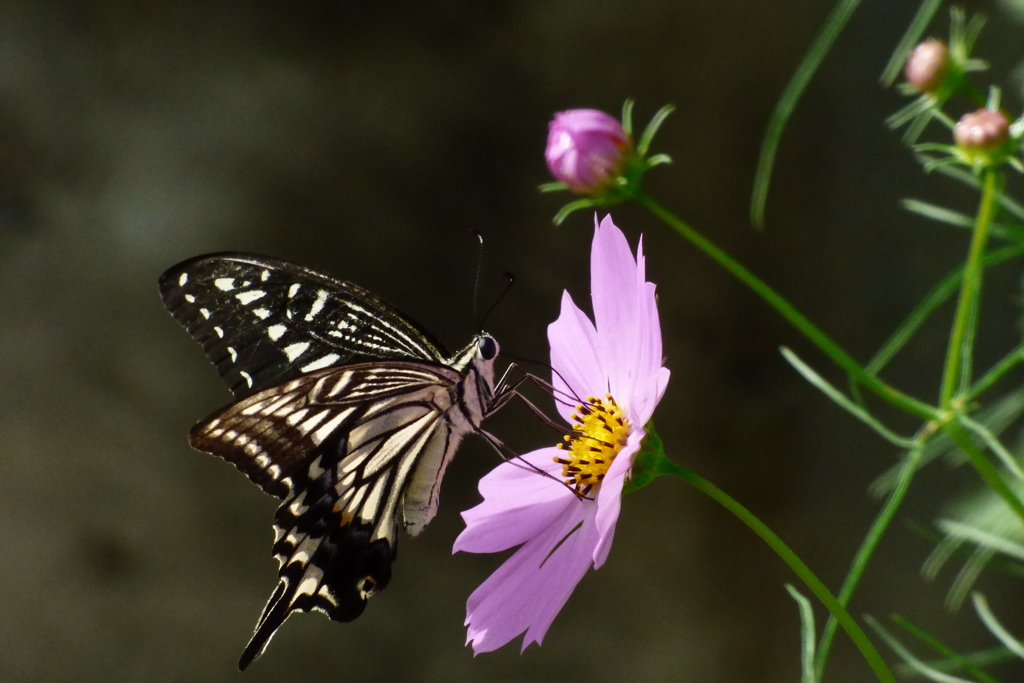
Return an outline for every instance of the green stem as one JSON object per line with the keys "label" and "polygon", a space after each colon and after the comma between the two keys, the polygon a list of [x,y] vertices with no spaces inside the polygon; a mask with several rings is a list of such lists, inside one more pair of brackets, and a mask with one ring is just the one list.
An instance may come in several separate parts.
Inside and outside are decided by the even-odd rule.
{"label": "green stem", "polygon": [[865,633],[845,608],[797,555],[763,522],[733,498],[702,477],[665,457],[657,459],[655,474],[676,476],[688,482],[720,504],[758,535],[787,565],[828,610],[850,637],[880,681],[895,683],[895,679],[879,653]]}
{"label": "green stem", "polygon": [[866,387],[890,403],[925,420],[933,420],[939,416],[935,408],[900,391],[868,373],[854,360],[785,299],[764,282],[686,223],[638,190],[634,198],[682,236],[732,274],[762,298],[835,362]]}
{"label": "green stem", "polygon": [[946,410],[952,409],[954,399],[958,393],[966,390],[969,385],[974,336],[977,325],[977,311],[984,269],[982,261],[996,198],[998,176],[995,170],[986,168],[983,184],[982,195],[965,269],[964,276],[947,353],[940,394],[940,406]]}
{"label": "green stem", "polygon": [[[845,607],[849,605],[852,596],[876,548],[903,501],[919,463],[924,444],[920,439],[908,453],[899,474],[898,482],[869,530],[856,555],[839,593],[838,602]],[[818,647],[815,663],[816,680],[821,680],[838,623],[834,616],[830,616],[824,628]]]}

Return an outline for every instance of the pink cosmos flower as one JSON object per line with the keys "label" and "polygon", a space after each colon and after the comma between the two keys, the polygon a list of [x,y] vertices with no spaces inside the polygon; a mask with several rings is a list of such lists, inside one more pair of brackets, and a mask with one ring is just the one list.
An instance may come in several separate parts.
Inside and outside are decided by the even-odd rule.
{"label": "pink cosmos flower", "polygon": [[621,490],[645,433],[643,429],[665,391],[670,372],[662,366],[662,340],[653,284],[646,281],[642,243],[634,257],[623,234],[607,216],[595,230],[591,257],[593,322],[563,293],[560,317],[548,327],[555,394],[577,404],[558,403],[558,411],[573,430],[558,447],[543,448],[521,456],[522,460],[552,476],[546,477],[516,461],[504,462],[479,482],[484,502],[462,514],[467,526],[456,540],[454,550],[481,553],[500,552],[520,545],[517,551],[469,597],[467,608],[468,638],[476,653],[495,650],[525,632],[523,650],[532,642],[540,644],[551,623],[587,570],[600,567],[608,556],[620,508]]}
{"label": "pink cosmos flower", "polygon": [[608,187],[623,169],[632,148],[632,143],[619,121],[608,114],[595,109],[577,109],[558,113],[549,124],[549,133],[545,154],[548,167],[554,177],[575,193],[584,194],[599,193]]}

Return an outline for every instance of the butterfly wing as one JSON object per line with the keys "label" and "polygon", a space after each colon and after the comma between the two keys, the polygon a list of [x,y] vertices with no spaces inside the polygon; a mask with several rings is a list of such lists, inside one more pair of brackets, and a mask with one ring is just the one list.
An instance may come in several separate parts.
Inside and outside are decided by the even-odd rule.
{"label": "butterfly wing", "polygon": [[[422,526],[423,520],[406,518],[402,506],[411,481],[422,471],[438,479],[467,426],[458,408],[452,409],[460,373],[442,366],[410,362],[383,361],[315,371],[244,398],[196,426],[189,437],[193,446],[231,462],[262,489],[284,499],[275,516],[274,554],[279,563],[279,582],[239,663],[243,669],[262,652],[271,637],[292,612],[318,610],[338,621],[351,621],[361,614],[369,597],[389,584],[398,531],[404,525]],[[425,501],[412,501],[412,509],[422,509]]]}
{"label": "butterfly wing", "polygon": [[377,296],[353,284],[292,264],[267,257],[235,253],[222,253],[192,258],[171,268],[160,278],[160,290],[166,307],[202,347],[234,395],[240,398],[320,368],[382,359],[406,359],[440,363],[448,356],[443,346],[426,331]]}

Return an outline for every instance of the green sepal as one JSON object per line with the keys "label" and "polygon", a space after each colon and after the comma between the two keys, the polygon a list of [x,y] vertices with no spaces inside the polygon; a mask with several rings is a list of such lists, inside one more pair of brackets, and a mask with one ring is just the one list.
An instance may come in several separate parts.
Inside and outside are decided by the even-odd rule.
{"label": "green sepal", "polygon": [[634,458],[632,466],[632,478],[625,483],[623,490],[623,495],[627,495],[646,486],[657,477],[668,473],[662,464],[669,461],[664,451],[663,442],[656,432],[653,421],[652,419],[644,427],[646,435],[642,441],[640,450]]}

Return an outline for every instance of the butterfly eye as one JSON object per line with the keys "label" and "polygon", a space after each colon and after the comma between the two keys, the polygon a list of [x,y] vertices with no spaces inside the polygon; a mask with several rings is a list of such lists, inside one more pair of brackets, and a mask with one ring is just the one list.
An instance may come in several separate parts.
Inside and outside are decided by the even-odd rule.
{"label": "butterfly eye", "polygon": [[485,360],[492,360],[497,356],[498,348],[496,341],[491,336],[483,336],[479,341],[478,346],[481,357]]}

